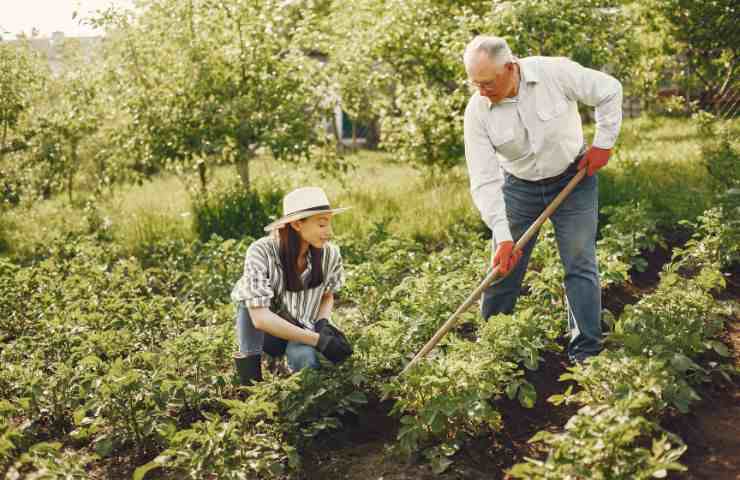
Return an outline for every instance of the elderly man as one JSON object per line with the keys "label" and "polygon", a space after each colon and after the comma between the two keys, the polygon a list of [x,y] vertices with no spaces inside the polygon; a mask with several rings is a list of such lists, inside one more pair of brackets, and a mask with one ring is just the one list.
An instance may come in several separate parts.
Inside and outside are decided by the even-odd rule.
{"label": "elderly man", "polygon": [[[619,132],[621,121],[622,88],[619,81],[605,73],[586,68],[566,58],[556,57],[515,58],[504,39],[491,36],[477,36],[467,46],[464,53],[464,63],[471,84],[477,90],[469,100],[464,116],[464,134],[466,158],[473,200],[493,235],[493,266],[499,266],[502,273],[512,272],[504,281],[489,288],[483,295],[482,314],[485,319],[496,313],[512,313],[536,238],[535,236],[522,251],[514,250],[514,239],[518,239],[579,170],[586,167],[588,173],[552,216],[561,260],[564,266],[569,326],[572,334],[568,349],[570,360],[578,363],[601,350],[601,296],[595,248],[598,208],[597,170],[606,165]],[[578,101],[595,108],[596,131],[592,146],[585,147]]]}

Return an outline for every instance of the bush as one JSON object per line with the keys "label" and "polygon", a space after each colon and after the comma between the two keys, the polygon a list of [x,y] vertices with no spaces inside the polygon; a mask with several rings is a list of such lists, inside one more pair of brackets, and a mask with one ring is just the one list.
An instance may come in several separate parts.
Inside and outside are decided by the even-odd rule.
{"label": "bush", "polygon": [[261,192],[254,190],[245,190],[241,184],[232,184],[222,188],[217,188],[194,199],[192,206],[194,228],[200,240],[206,243],[215,233],[224,239],[240,239],[246,236],[260,239],[264,234],[264,226],[270,222],[271,218],[279,215],[281,211],[281,202],[284,192],[279,188],[272,186]]}

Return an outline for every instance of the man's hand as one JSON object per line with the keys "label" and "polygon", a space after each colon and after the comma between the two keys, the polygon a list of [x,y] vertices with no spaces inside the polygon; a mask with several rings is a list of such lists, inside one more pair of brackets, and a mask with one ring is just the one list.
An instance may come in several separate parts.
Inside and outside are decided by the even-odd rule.
{"label": "man's hand", "polygon": [[607,165],[609,157],[611,153],[611,149],[604,149],[592,146],[591,146],[580,161],[578,165],[578,170],[588,167],[587,173],[590,177],[598,170],[606,165]]}
{"label": "man's hand", "polygon": [[493,260],[493,268],[499,266],[499,271],[501,275],[505,275],[512,269],[522,256],[522,250],[517,250],[512,252],[514,245],[514,241],[504,241],[499,243],[496,249]]}

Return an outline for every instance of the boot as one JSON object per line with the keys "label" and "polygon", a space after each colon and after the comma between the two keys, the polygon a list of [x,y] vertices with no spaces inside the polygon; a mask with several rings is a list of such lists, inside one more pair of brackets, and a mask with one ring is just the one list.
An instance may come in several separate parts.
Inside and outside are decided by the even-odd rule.
{"label": "boot", "polygon": [[234,357],[236,371],[238,375],[240,386],[248,386],[252,385],[256,382],[262,381],[261,362],[261,355],[247,355],[235,354]]}

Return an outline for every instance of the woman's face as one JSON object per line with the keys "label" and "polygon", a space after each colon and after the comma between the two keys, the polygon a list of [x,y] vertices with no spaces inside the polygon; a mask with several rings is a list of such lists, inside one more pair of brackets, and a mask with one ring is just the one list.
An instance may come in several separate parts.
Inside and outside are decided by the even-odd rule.
{"label": "woman's face", "polygon": [[332,231],[331,222],[332,218],[331,214],[319,214],[291,223],[294,229],[298,232],[302,239],[315,248],[322,248],[332,237]]}

